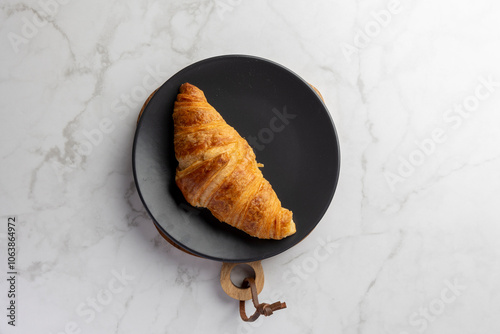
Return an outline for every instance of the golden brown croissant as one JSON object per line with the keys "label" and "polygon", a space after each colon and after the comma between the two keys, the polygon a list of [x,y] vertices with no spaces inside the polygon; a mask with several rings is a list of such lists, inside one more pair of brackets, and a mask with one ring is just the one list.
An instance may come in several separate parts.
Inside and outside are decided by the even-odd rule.
{"label": "golden brown croissant", "polygon": [[245,139],[240,136],[237,131],[226,123],[222,117],[207,101],[202,91],[188,82],[181,86],[174,107],[174,138],[175,154],[179,164],[176,171],[176,182],[187,201],[194,206],[208,208],[217,219],[241,230],[252,236],[264,239],[281,239],[296,232],[295,224],[292,219],[292,212],[282,207],[276,194],[259,169],[262,165],[257,163],[255,154]]}

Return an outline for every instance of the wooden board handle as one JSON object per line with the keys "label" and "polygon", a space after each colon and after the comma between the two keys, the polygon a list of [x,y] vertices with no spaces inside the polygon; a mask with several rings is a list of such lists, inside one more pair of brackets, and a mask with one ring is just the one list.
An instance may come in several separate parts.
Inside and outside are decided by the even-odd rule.
{"label": "wooden board handle", "polygon": [[[242,263],[223,263],[221,270],[220,277],[220,283],[222,287],[226,294],[233,298],[237,300],[251,300],[252,296],[250,287],[246,288],[241,288],[234,285],[230,278],[231,272],[235,267]],[[244,263],[248,265],[255,271],[255,282],[257,289],[257,293],[260,293],[262,291],[264,284],[264,274],[262,266],[261,261],[256,261],[254,262]]]}

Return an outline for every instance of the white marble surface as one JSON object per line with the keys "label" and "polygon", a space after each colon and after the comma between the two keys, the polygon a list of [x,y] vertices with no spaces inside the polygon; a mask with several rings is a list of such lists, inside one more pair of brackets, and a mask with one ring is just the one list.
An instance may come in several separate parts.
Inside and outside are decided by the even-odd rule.
{"label": "white marble surface", "polygon": [[[2,0],[0,7],[0,217],[1,333],[284,333],[431,334],[500,333],[500,41],[499,2],[494,0],[354,1],[253,1],[231,0],[202,1]],[[274,60],[293,70],[321,90],[338,129],[342,152],[341,178],[332,205],[314,232],[293,249],[262,262],[267,277],[261,301],[285,300],[289,308],[250,325],[240,321],[236,303],[224,294],[219,285],[219,263],[188,256],[168,244],[159,236],[140,201],[133,181],[130,155],[136,117],[145,95],[183,67],[210,56],[235,53],[250,54]],[[7,324],[7,218],[17,215],[17,315],[15,328]]]}

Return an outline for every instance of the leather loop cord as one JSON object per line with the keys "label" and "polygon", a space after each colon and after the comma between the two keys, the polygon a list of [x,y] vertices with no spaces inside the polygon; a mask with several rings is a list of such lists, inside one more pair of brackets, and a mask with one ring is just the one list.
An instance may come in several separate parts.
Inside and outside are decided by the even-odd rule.
{"label": "leather loop cord", "polygon": [[263,303],[259,303],[257,289],[253,278],[246,278],[242,283],[249,285],[251,290],[252,298],[253,303],[256,310],[252,316],[247,317],[245,310],[245,301],[240,299],[240,315],[243,321],[248,322],[252,322],[259,318],[260,315],[268,316],[272,315],[274,311],[286,308],[286,303],[276,302],[272,304]]}

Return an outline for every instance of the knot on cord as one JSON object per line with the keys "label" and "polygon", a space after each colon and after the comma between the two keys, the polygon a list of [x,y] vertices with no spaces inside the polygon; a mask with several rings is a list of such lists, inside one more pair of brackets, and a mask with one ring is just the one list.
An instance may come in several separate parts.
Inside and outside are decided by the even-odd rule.
{"label": "knot on cord", "polygon": [[247,278],[242,282],[250,287],[251,291],[253,304],[256,310],[252,316],[247,317],[245,310],[245,301],[240,300],[240,315],[243,321],[252,322],[256,320],[261,315],[268,316],[272,315],[274,311],[286,308],[286,303],[279,302],[279,301],[272,304],[263,303],[259,303],[258,298],[257,289],[253,278]]}

